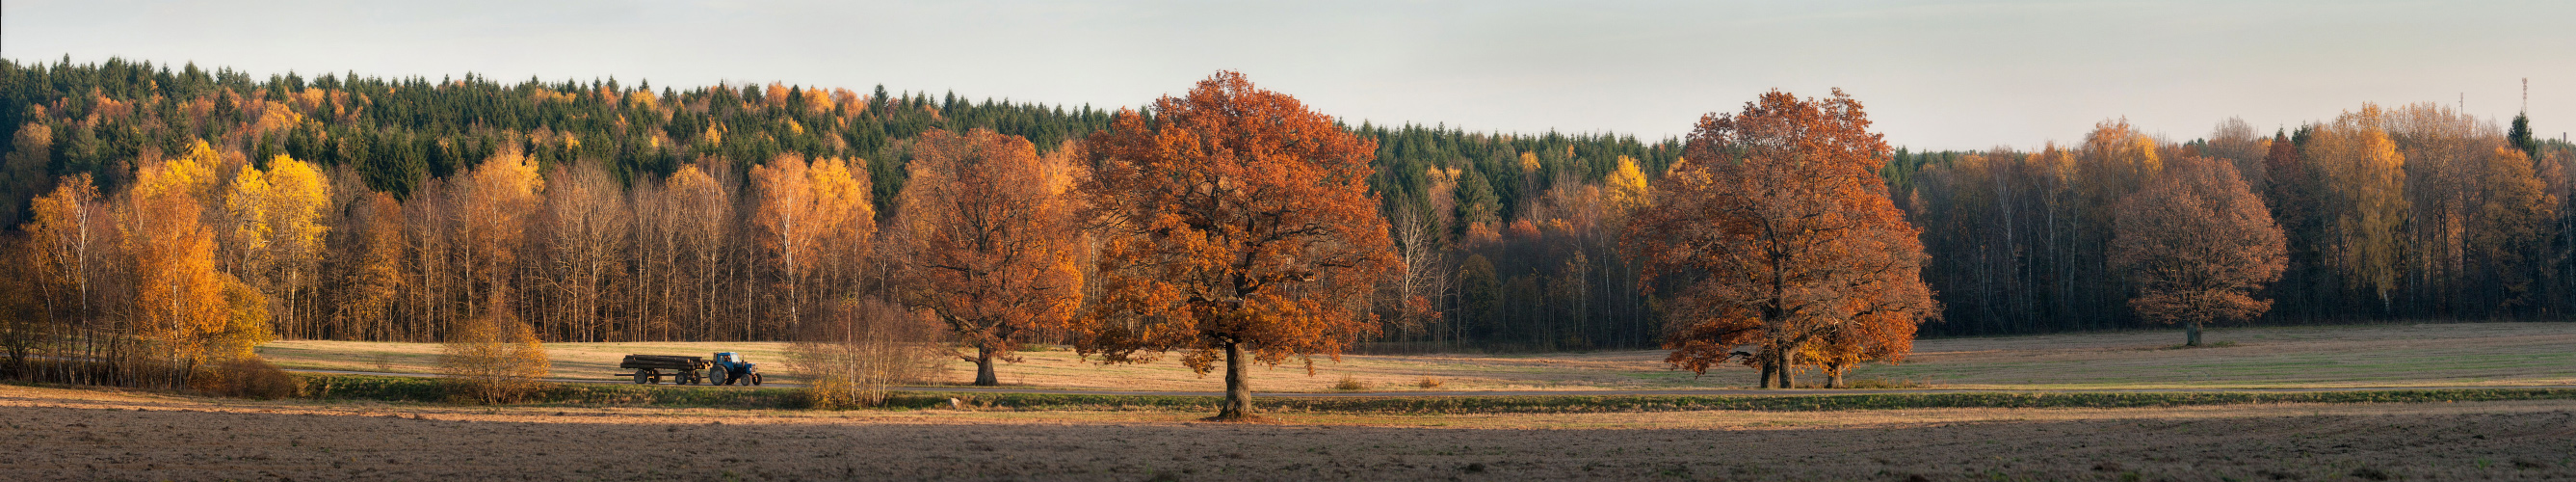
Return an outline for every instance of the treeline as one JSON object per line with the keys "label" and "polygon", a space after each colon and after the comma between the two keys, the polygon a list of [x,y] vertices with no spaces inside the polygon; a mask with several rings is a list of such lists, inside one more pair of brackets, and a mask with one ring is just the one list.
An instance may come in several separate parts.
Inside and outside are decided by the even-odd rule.
{"label": "treeline", "polygon": [[2517,116],[2508,128],[2431,103],[2386,108],[2370,104],[2332,119],[2266,135],[2240,120],[2222,121],[2208,137],[2181,142],[2146,135],[2122,121],[2102,122],[2077,145],[1964,152],[1900,153],[1885,172],[1898,200],[1921,228],[1932,261],[1925,274],[1946,306],[1946,321],[1923,327],[1928,334],[1975,335],[2139,327],[2126,303],[2136,288],[2107,264],[2118,200],[2137,190],[2173,158],[2204,157],[2231,163],[2288,236],[2289,268],[2264,294],[2275,303],[2261,323],[2301,323],[2375,319],[2519,319],[2566,316],[2576,306],[2576,214],[2568,203],[2576,145],[2532,137],[2526,117]]}
{"label": "treeline", "polygon": [[[882,294],[899,271],[882,263],[875,224],[894,221],[922,133],[986,129],[1030,140],[1044,156],[1060,157],[1111,120],[1110,110],[779,85],[716,85],[685,90],[606,81],[503,83],[477,76],[433,81],[340,75],[252,77],[241,72],[123,61],[80,64],[0,64],[0,121],[16,127],[5,149],[0,220],[18,228],[9,309],[50,326],[141,330],[137,256],[181,247],[139,242],[133,215],[190,211],[201,226],[207,246],[200,275],[257,297],[275,337],[434,341],[458,320],[504,315],[528,322],[553,341],[784,339],[795,318],[826,297]],[[1625,178],[1634,197],[1645,177],[1680,158],[1678,144],[1603,134],[1503,135],[1434,127],[1345,127],[1379,143],[1371,185],[1391,218],[1412,218],[1424,227],[1413,246],[1442,253],[1428,311],[1389,309],[1392,339],[1462,346],[1557,348],[1653,345],[1657,328],[1612,242],[1604,179]],[[761,217],[791,180],[811,186],[853,186],[859,196],[831,208],[858,218],[795,247]],[[184,206],[136,203],[147,173],[187,172]],[[87,216],[68,223],[39,220],[38,198],[55,199],[59,216]],[[64,232],[81,241],[78,255],[59,255]],[[798,174],[766,173],[793,164]]]}
{"label": "treeline", "polygon": [[[549,341],[782,339],[811,303],[838,296],[882,296],[901,271],[885,265],[877,225],[895,221],[923,133],[983,129],[1027,140],[1054,164],[1112,121],[1114,110],[804,86],[731,84],[679,89],[607,80],[576,82],[270,75],[124,61],[78,64],[0,62],[0,125],[14,126],[0,157],[0,221],[13,228],[5,309],[45,326],[131,329],[144,321],[145,251],[194,248],[195,235],[138,220],[192,211],[207,244],[201,271],[232,317],[260,317],[277,337],[431,341],[456,320],[505,315],[528,321]],[[2172,158],[2203,156],[2232,162],[2288,230],[2292,261],[2267,322],[2302,322],[2370,318],[2563,316],[2576,301],[2576,228],[2568,205],[2570,146],[2429,105],[2365,109],[2269,136],[2232,121],[2202,140],[2162,140],[2112,121],[2074,145],[1964,152],[1897,152],[1878,173],[1922,235],[1930,261],[1924,272],[1947,318],[1922,328],[1930,334],[2027,333],[2137,326],[2123,302],[2134,292],[2106,263],[2116,203]],[[1639,269],[1617,246],[1618,233],[1682,153],[1681,140],[1642,141],[1618,134],[1483,134],[1444,126],[1341,126],[1378,145],[1369,181],[1405,265],[1379,296],[1384,348],[1548,350],[1655,347],[1665,336],[1663,309],[1637,285]],[[762,223],[766,194],[799,177],[806,186],[847,186],[831,209],[856,218],[798,249]],[[185,171],[187,188],[149,196],[147,173]],[[35,219],[46,196],[69,221]],[[84,254],[62,254],[66,231]]]}

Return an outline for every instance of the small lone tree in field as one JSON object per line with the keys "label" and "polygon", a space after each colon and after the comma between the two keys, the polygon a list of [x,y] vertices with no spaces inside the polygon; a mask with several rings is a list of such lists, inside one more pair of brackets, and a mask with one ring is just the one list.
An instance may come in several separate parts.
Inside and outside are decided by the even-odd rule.
{"label": "small lone tree in field", "polygon": [[1337,357],[1343,348],[1379,329],[1369,310],[1369,296],[1397,265],[1388,228],[1367,185],[1376,146],[1287,95],[1256,88],[1236,72],[1222,72],[1199,83],[1186,97],[1158,99],[1151,120],[1134,112],[1121,112],[1110,128],[1089,138],[1095,174],[1079,187],[1089,218],[1100,228],[1100,299],[1078,322],[1086,336],[1078,349],[1112,364],[1152,361],[1154,352],[1185,350],[1184,364],[1204,375],[1221,359],[1226,367],[1226,397],[1217,420],[1253,418],[1247,368],[1254,363],[1277,365],[1294,356],[1305,360],[1311,372],[1313,353]]}
{"label": "small lone tree in field", "polygon": [[441,372],[450,378],[454,395],[460,398],[486,404],[513,403],[521,400],[543,388],[541,379],[549,375],[549,358],[531,326],[518,321],[507,309],[493,309],[481,315],[458,321],[447,336],[439,362]]}
{"label": "small lone tree in field", "polygon": [[2259,198],[2254,197],[2230,164],[2199,157],[2169,161],[2163,172],[2143,189],[2119,202],[2111,260],[2113,267],[2126,272],[2139,289],[2128,304],[2150,323],[2187,325],[2187,346],[2200,346],[2202,324],[2253,318],[2265,312],[2272,302],[2253,297],[2263,286],[2278,279],[2286,267],[2285,236]]}

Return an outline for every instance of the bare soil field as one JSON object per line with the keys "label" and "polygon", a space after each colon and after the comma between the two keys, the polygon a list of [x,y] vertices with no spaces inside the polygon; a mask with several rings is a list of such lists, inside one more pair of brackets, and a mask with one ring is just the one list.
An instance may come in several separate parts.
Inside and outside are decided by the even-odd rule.
{"label": "bare soil field", "polygon": [[1266,425],[1194,422],[1201,413],[1156,412],[802,411],[489,407],[246,401],[0,385],[0,437],[16,443],[0,470],[10,480],[485,480],[806,480],[810,479],[1087,480],[1509,480],[1544,479],[1695,480],[2416,480],[2576,478],[2576,401],[2338,405],[2283,404],[2149,409],[1962,409],[1878,411],[1426,416],[1284,415]]}
{"label": "bare soil field", "polygon": [[[1853,379],[1911,383],[1933,388],[2044,389],[2414,387],[2576,384],[2576,327],[2576,323],[2449,323],[2342,326],[2222,328],[2207,331],[2211,347],[2175,350],[2183,335],[2177,330],[1921,340],[1906,363],[1856,368]],[[1663,351],[1607,351],[1590,353],[1523,355],[1456,354],[1343,356],[1339,362],[1318,357],[1312,377],[1298,364],[1255,370],[1254,388],[1271,392],[1327,392],[1346,375],[1377,391],[1420,391],[1423,378],[1439,380],[1438,390],[1510,391],[1735,388],[1754,384],[1754,370],[1732,365],[1699,377],[1667,367]],[[1219,378],[1198,376],[1170,360],[1140,365],[1098,365],[1059,348],[1021,353],[1026,362],[999,366],[1002,383],[1019,387],[1164,391],[1213,391],[1221,385]],[[289,368],[425,373],[434,370],[438,344],[282,340],[259,348],[260,355]],[[736,351],[762,363],[782,381],[796,381],[784,368],[786,344],[771,342],[711,342],[703,343],[549,343],[556,376],[606,379],[621,356],[630,353],[689,354]],[[972,364],[952,362],[944,380],[961,384],[972,379]]]}

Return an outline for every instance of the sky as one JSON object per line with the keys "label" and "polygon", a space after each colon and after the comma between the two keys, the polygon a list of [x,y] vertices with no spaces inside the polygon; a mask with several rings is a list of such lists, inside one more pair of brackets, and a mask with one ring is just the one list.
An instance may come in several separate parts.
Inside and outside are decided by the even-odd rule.
{"label": "sky", "polygon": [[1774,1],[1592,2],[1337,0],[1270,2],[1060,0],[1043,2],[960,0],[924,2],[556,1],[545,0],[400,2],[12,0],[0,5],[0,57],[21,61],[97,62],[113,57],[269,74],[354,71],[367,76],[439,78],[474,73],[497,79],[606,79],[678,87],[747,82],[909,91],[1067,105],[1134,106],[1175,94],[1219,70],[1240,70],[1261,88],[1292,94],[1316,110],[1352,122],[1443,124],[1473,131],[1633,134],[1645,140],[1684,135],[1703,113],[1733,111],[1771,88],[1816,97],[1838,87],[1858,99],[1892,144],[1921,149],[1976,149],[2078,142],[2095,123],[2118,118],[2178,142],[2206,136],[2223,118],[2239,117],[2265,131],[2325,119],[2362,105],[2436,102],[2503,123],[2523,108],[2521,81],[2528,78],[2534,130],[2551,137],[2576,128],[2576,1]]}

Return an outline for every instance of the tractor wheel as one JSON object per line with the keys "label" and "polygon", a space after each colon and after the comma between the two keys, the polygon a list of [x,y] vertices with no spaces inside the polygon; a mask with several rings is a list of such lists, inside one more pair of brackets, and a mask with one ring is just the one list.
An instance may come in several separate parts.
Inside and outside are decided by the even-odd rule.
{"label": "tractor wheel", "polygon": [[711,385],[723,385],[726,381],[723,372],[719,370],[712,370],[707,374],[706,384]]}
{"label": "tractor wheel", "polygon": [[749,385],[762,385],[762,378],[761,374],[754,373],[754,374],[749,375]]}

